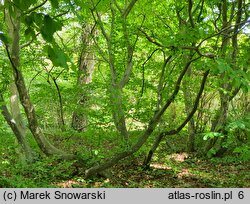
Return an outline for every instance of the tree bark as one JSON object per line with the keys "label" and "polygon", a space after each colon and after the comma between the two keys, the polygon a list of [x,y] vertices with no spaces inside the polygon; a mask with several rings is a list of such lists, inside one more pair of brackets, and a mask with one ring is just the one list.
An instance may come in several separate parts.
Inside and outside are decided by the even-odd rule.
{"label": "tree bark", "polygon": [[92,176],[99,172],[103,171],[111,167],[117,163],[119,161],[133,154],[139,150],[147,140],[154,130],[158,124],[161,118],[167,109],[174,100],[180,89],[180,86],[183,78],[190,64],[194,61],[200,58],[201,57],[190,60],[183,69],[178,78],[176,82],[174,90],[172,94],[160,110],[155,113],[153,117],[150,121],[148,125],[148,126],[144,132],[139,138],[136,144],[135,144],[128,150],[121,153],[117,154],[112,158],[106,162],[102,164],[98,165],[86,170],[85,172],[85,176],[88,177]]}
{"label": "tree bark", "polygon": [[72,122],[71,124],[72,128],[80,132],[85,131],[88,123],[87,115],[83,110],[82,112],[82,107],[86,108],[88,105],[87,101],[89,96],[86,90],[84,90],[84,85],[88,84],[92,82],[92,76],[94,71],[95,63],[95,56],[94,52],[93,47],[94,42],[92,38],[95,37],[96,30],[92,30],[91,25],[85,25],[83,29],[82,38],[82,49],[80,55],[78,71],[78,77],[77,84],[80,88],[82,90],[78,104],[79,109],[73,113],[72,118]]}
{"label": "tree bark", "polygon": [[[236,60],[238,51],[238,31],[242,16],[242,8],[243,0],[237,0],[237,10],[232,6],[231,12],[228,16],[228,1],[224,0],[222,2],[222,20],[223,24],[221,30],[225,30],[222,34],[221,54],[221,58],[226,59],[228,55],[231,55],[231,62],[230,62],[234,69],[238,68]],[[217,111],[211,127],[211,132],[220,132],[224,134],[224,138],[213,138],[209,140],[205,148],[205,155],[211,148],[215,147],[215,151],[221,153],[226,150],[222,147],[222,143],[226,140],[227,136],[225,128],[228,116],[229,102],[234,98],[238,91],[234,92],[232,89],[232,85],[227,81],[225,81],[225,73],[221,74],[221,79],[224,80],[220,88],[224,91],[220,91],[220,107]],[[235,26],[233,30],[225,29],[227,27],[232,24],[233,16],[235,15],[235,11],[237,11],[236,15],[236,19]],[[233,51],[231,52],[228,48],[230,44],[230,38],[232,41],[232,45]],[[229,95],[231,92],[232,96]],[[234,34],[231,36],[232,32]]]}
{"label": "tree bark", "polygon": [[11,114],[13,118],[16,122],[16,126],[17,125],[19,129],[22,133],[24,135],[26,134],[26,130],[24,122],[22,118],[20,109],[19,104],[19,98],[16,86],[14,82],[10,84],[10,90],[11,94],[10,99],[10,104]]}
{"label": "tree bark", "polygon": [[192,118],[196,111],[198,107],[200,99],[202,95],[209,72],[209,71],[210,70],[206,71],[203,77],[200,87],[200,89],[196,97],[192,110],[190,110],[190,111],[186,118],[180,126],[175,129],[169,131],[161,132],[156,139],[144,162],[144,166],[149,169],[149,165],[153,155],[155,151],[158,147],[163,138],[168,135],[174,135],[180,132],[185,126]]}
{"label": "tree bark", "polygon": [[28,121],[29,127],[30,130],[42,152],[49,156],[50,155],[56,155],[66,159],[70,159],[74,158],[74,155],[68,154],[54,147],[48,140],[44,135],[38,123],[36,115],[35,109],[30,99],[25,83],[22,72],[20,68],[20,23],[21,13],[17,7],[13,6],[14,11],[15,15],[12,17],[6,9],[6,16],[7,20],[6,21],[9,35],[12,40],[10,45],[6,47],[7,54],[10,61],[13,72],[15,84],[17,88],[20,100],[21,103],[25,111],[26,116]]}
{"label": "tree bark", "polygon": [[[23,146],[28,148],[22,149],[22,147],[21,147],[21,151],[17,150],[17,151],[20,155],[20,159],[25,161],[30,162],[32,161],[32,157],[31,153],[32,153],[31,149],[26,138],[26,129],[21,113],[19,105],[19,99],[17,90],[16,86],[14,82],[13,81],[10,85],[10,94],[11,92],[10,101],[10,106],[11,114],[13,118],[12,120],[16,122],[15,123],[21,134],[23,138],[22,140],[19,140],[19,144],[20,142],[24,142],[24,144],[20,146]],[[27,153],[23,152],[25,151],[29,151]],[[25,156],[25,158],[22,157]],[[7,116],[6,118],[8,118]]]}
{"label": "tree bark", "polygon": [[116,86],[112,86],[109,91],[110,93],[110,99],[112,108],[112,112],[114,123],[117,129],[125,140],[127,141],[129,136],[128,133],[126,125],[124,110],[123,108],[122,89]]}
{"label": "tree bark", "polygon": [[21,153],[25,156],[25,160],[27,163],[31,163],[33,160],[33,153],[31,148],[27,140],[23,131],[15,120],[11,115],[6,105],[5,104],[4,99],[2,93],[0,93],[1,112],[5,119],[8,124],[12,130],[21,148]]}
{"label": "tree bark", "polygon": [[[186,114],[189,115],[192,110],[192,98],[190,88],[190,86],[188,86],[188,79],[184,79],[183,81],[183,85],[184,101]],[[188,123],[188,133],[187,150],[189,152],[194,152],[195,150],[194,144],[195,140],[195,123],[193,117],[192,117]],[[190,78],[192,74],[191,67],[192,66],[190,66],[187,72],[187,77]]]}

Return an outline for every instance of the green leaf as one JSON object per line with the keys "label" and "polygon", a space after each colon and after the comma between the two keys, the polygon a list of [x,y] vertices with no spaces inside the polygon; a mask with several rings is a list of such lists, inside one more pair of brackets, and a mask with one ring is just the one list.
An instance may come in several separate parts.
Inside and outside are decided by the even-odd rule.
{"label": "green leaf", "polygon": [[207,156],[210,158],[214,156],[217,152],[215,148],[212,148],[207,152]]}
{"label": "green leaf", "polygon": [[0,39],[6,46],[9,42],[8,36],[1,32],[0,33]]}
{"label": "green leaf", "polygon": [[14,4],[19,8],[22,10],[26,10],[29,9],[31,5],[35,4],[37,1],[33,0],[14,0]]}
{"label": "green leaf", "polygon": [[34,18],[33,20],[33,15],[28,15],[30,16],[26,16],[24,20],[24,21],[27,26],[31,26],[33,24]]}
{"label": "green leaf", "polygon": [[62,29],[62,25],[61,22],[57,21],[56,21],[49,16],[50,15],[45,15],[44,17],[43,26],[41,28],[41,33],[44,39],[49,42],[53,42],[54,38],[53,39],[53,34],[57,31]]}
{"label": "green leaf", "polygon": [[233,131],[237,129],[245,130],[247,129],[246,124],[244,121],[240,120],[235,120],[237,121],[234,121],[228,124],[226,128],[227,131]]}
{"label": "green leaf", "polygon": [[53,8],[58,8],[59,7],[59,3],[58,0],[49,0],[52,7]]}
{"label": "green leaf", "polygon": [[250,147],[246,144],[243,145],[239,147],[236,147],[233,152],[235,153],[239,153],[241,158],[244,160],[246,160],[246,161],[250,159]]}
{"label": "green leaf", "polygon": [[203,140],[207,140],[215,137],[221,137],[225,136],[221,133],[217,132],[208,132],[210,133],[205,133],[204,138],[203,136]]}
{"label": "green leaf", "polygon": [[220,74],[221,73],[222,73],[226,72],[231,69],[230,65],[223,59],[218,59],[217,61],[218,65],[217,68]]}
{"label": "green leaf", "polygon": [[25,34],[24,32],[26,40],[34,39],[36,36],[35,31],[30,27],[29,27],[25,30]]}
{"label": "green leaf", "polygon": [[44,14],[40,13],[33,12],[31,15],[33,19],[33,20],[38,27],[41,27],[43,24]]}
{"label": "green leaf", "polygon": [[52,47],[48,45],[48,46],[45,47],[46,52],[47,51],[49,59],[51,60],[54,66],[68,68],[68,63],[67,65],[68,57],[60,48],[56,46]]}

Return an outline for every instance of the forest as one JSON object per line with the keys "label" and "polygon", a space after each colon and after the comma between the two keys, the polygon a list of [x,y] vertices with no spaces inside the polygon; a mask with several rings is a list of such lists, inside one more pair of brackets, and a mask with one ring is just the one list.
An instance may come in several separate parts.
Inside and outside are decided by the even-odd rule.
{"label": "forest", "polygon": [[250,187],[250,22],[250,0],[0,0],[0,167],[0,188],[46,187],[67,188],[103,187],[108,188],[178,188],[207,188],[220,187],[245,188]]}

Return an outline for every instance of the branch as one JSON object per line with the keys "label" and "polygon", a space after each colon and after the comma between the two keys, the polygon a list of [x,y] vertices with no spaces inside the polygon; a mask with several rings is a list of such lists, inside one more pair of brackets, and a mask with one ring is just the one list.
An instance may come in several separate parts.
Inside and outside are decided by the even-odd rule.
{"label": "branch", "polygon": [[192,11],[193,4],[192,0],[188,0],[188,11],[190,23],[193,29],[195,26],[193,18]]}
{"label": "branch", "polygon": [[30,88],[32,83],[38,75],[42,73],[42,71],[38,71],[35,75],[30,81],[28,87],[28,94],[30,92]]}
{"label": "branch", "polygon": [[[126,20],[124,17],[123,22],[123,26],[122,24],[123,29],[123,33],[126,41],[127,47],[127,64],[126,69],[123,76],[121,81],[119,82],[119,86],[122,87],[126,86],[125,85],[129,80],[129,78],[131,74],[133,66],[133,55],[135,48],[137,42],[139,38],[139,34],[137,33],[135,42],[131,45],[129,34],[127,28]],[[145,20],[145,16],[143,16],[143,19],[139,29],[141,29],[142,26]]]}
{"label": "branch", "polygon": [[43,6],[47,1],[48,0],[43,1],[41,4],[40,4],[36,6],[35,7],[30,9],[24,13],[25,15],[30,13]]}
{"label": "branch", "polygon": [[167,64],[169,63],[172,57],[172,55],[168,56],[168,57],[166,60],[165,54],[163,51],[164,57],[164,62],[163,62],[161,74],[160,79],[158,84],[157,93],[157,105],[156,110],[159,110],[162,99],[162,92],[164,88],[164,84],[165,72]]}
{"label": "branch", "polygon": [[35,37],[37,37],[40,33],[40,32],[36,34],[34,38],[31,38],[33,39],[28,42],[22,45],[20,45],[20,49],[22,49],[30,45],[35,39]]}
{"label": "branch", "polygon": [[6,44],[5,47],[7,54],[9,60],[11,64],[14,71],[14,76],[16,81],[18,81],[19,77],[19,72],[16,66],[13,61],[10,53],[8,49],[8,47]]}
{"label": "branch", "polygon": [[202,0],[202,3],[200,11],[198,16],[197,21],[200,22],[201,16],[203,11],[204,5],[204,0]]}
{"label": "branch", "polygon": [[125,10],[124,9],[123,17],[126,18],[127,17],[134,6],[135,4],[138,0],[132,0]]}
{"label": "branch", "polygon": [[198,46],[176,46],[172,45],[170,46],[166,46],[162,44],[161,44],[148,35],[144,30],[140,29],[140,30],[146,37],[150,42],[158,46],[163,48],[167,48],[172,50],[175,49],[179,49],[194,50],[198,55],[209,58],[213,59],[216,56],[212,53],[201,53],[200,49],[199,51],[199,46],[201,46],[201,45],[205,40],[199,43]]}
{"label": "branch", "polygon": [[157,148],[164,137],[164,136],[169,135],[173,135],[179,133],[183,128],[191,119],[196,111],[198,107],[201,96],[204,89],[205,85],[209,72],[209,71],[210,70],[206,71],[203,77],[199,91],[196,97],[192,111],[189,114],[183,123],[176,129],[169,131],[165,132],[161,132],[156,139],[152,147],[143,163],[143,164],[147,169],[149,166],[149,164],[153,155],[153,154]]}
{"label": "branch", "polygon": [[169,135],[173,135],[179,133],[185,126],[190,120],[192,118],[198,107],[201,96],[205,87],[205,84],[210,70],[207,70],[204,74],[199,91],[196,97],[193,108],[183,123],[177,128],[173,130],[169,131],[162,132],[163,136]]}
{"label": "branch", "polygon": [[200,57],[193,59],[188,62],[182,71],[176,83],[174,92],[173,92],[171,97],[168,100],[162,109],[156,113],[150,121],[148,125],[148,126],[144,132],[139,138],[136,144],[135,144],[128,150],[121,153],[116,154],[116,155],[104,163],[90,168],[85,171],[85,177],[89,177],[96,174],[97,173],[105,170],[113,166],[118,162],[123,159],[133,154],[139,150],[147,140],[152,133],[159,122],[160,119],[162,115],[163,115],[167,108],[172,102],[179,91],[181,82],[190,64],[200,58]]}
{"label": "branch", "polygon": [[109,63],[112,79],[112,84],[114,85],[116,84],[116,80],[117,76],[115,66],[115,57],[114,53],[112,49],[112,41],[115,28],[115,24],[116,12],[113,6],[113,4],[110,5],[110,6],[112,17],[111,23],[110,36],[109,40],[107,40],[108,49],[109,59]]}
{"label": "branch", "polygon": [[[91,8],[91,13],[96,24],[99,24],[100,27],[103,35],[108,43],[109,40],[110,42],[110,38],[106,32],[104,28],[104,26],[101,19],[100,14],[97,12],[96,7],[96,5],[92,10]],[[96,15],[98,19],[98,21],[95,16],[94,12],[95,10]]]}
{"label": "branch", "polygon": [[54,17],[57,17],[55,18],[60,17],[70,12],[70,9],[68,9],[68,10],[58,14]]}
{"label": "branch", "polygon": [[142,83],[141,94],[141,98],[143,96],[145,84],[145,65],[151,58],[156,51],[161,50],[158,48],[154,50],[143,63],[142,66]]}
{"label": "branch", "polygon": [[118,5],[116,0],[114,0],[114,3],[116,7],[122,15],[123,12],[119,5]]}
{"label": "branch", "polygon": [[160,47],[164,47],[162,48],[166,47],[162,44],[158,42],[148,35],[143,29],[139,29],[145,36],[148,40],[150,42]]}
{"label": "branch", "polygon": [[225,27],[218,32],[211,35],[205,38],[199,43],[197,47],[199,48],[202,44],[204,42],[211,38],[212,38],[221,34],[227,30],[232,28],[236,26],[241,26],[245,24],[250,22],[250,20],[248,19],[246,20],[242,21],[244,22],[237,23],[234,25],[230,25],[226,27]]}
{"label": "branch", "polygon": [[192,62],[196,61],[196,60],[200,59],[200,55],[199,57],[193,59],[186,63],[186,64],[179,76],[176,82],[175,87],[175,88],[172,94],[167,101],[166,101],[161,110],[158,111],[155,115],[154,120],[159,120],[160,118],[169,106],[174,100],[180,89],[180,87],[182,80],[186,73],[188,69]]}

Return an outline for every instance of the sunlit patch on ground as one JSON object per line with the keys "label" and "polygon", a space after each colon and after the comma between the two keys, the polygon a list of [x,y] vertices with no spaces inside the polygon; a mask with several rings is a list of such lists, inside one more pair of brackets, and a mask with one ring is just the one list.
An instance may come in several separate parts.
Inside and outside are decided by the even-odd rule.
{"label": "sunlit patch on ground", "polygon": [[181,172],[177,174],[177,177],[180,178],[190,176],[192,176],[192,174],[191,174],[189,169],[184,168],[184,170],[183,168]]}
{"label": "sunlit patch on ground", "polygon": [[188,154],[184,152],[182,153],[175,153],[170,155],[170,159],[176,161],[183,162],[188,158]]}
{"label": "sunlit patch on ground", "polygon": [[79,185],[82,183],[72,180],[68,180],[68,181],[57,183],[57,186],[60,188],[72,188],[74,184],[75,185]]}
{"label": "sunlit patch on ground", "polygon": [[164,164],[158,163],[154,163],[149,165],[151,166],[149,167],[156,169],[170,170],[172,169],[172,168]]}

